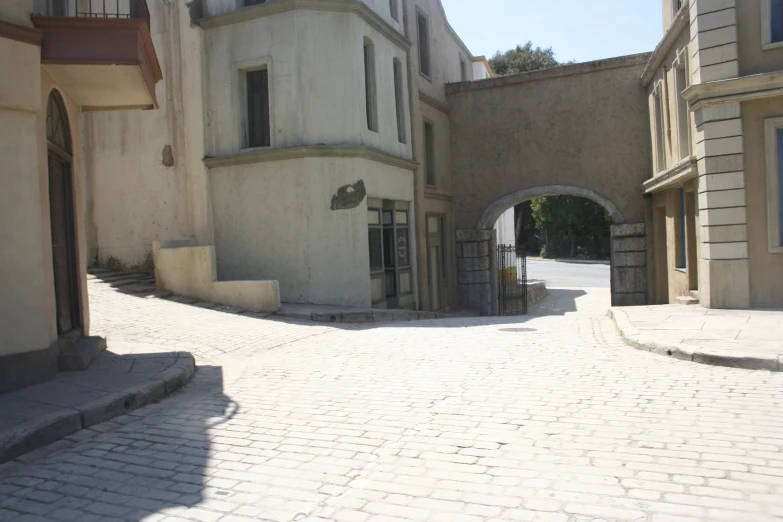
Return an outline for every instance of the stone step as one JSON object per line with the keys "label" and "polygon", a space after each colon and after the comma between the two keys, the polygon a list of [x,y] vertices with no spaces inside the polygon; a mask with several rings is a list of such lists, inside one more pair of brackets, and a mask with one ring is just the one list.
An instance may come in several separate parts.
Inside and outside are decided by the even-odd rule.
{"label": "stone step", "polygon": [[94,336],[83,338],[60,350],[58,361],[59,371],[63,372],[70,371],[79,371],[87,369],[92,363],[106,348],[107,344],[105,338]]}
{"label": "stone step", "polygon": [[690,292],[690,296],[698,300],[699,298],[699,291],[697,290],[693,290],[691,291]]}
{"label": "stone step", "polygon": [[699,303],[699,299],[691,296],[681,296],[677,298],[677,303],[681,305],[698,305]]}

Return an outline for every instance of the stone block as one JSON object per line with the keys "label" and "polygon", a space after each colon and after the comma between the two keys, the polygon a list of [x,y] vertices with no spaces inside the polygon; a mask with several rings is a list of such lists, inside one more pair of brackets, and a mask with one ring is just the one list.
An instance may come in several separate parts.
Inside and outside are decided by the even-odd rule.
{"label": "stone block", "polygon": [[611,260],[615,267],[644,267],[646,264],[646,256],[644,252],[624,252],[622,253],[616,253]]}
{"label": "stone block", "polygon": [[491,304],[491,290],[489,284],[477,285],[463,285],[458,285],[459,305],[460,309],[467,310],[473,310],[481,312]]}
{"label": "stone block", "polygon": [[735,207],[731,208],[705,209],[700,212],[700,220],[701,226],[739,225],[747,224],[747,215],[745,207]]}
{"label": "stone block", "polygon": [[733,189],[735,190],[713,191],[703,192],[699,194],[699,208],[703,210],[706,209],[735,207],[744,207],[746,204],[746,198],[745,189]]}
{"label": "stone block", "polygon": [[634,306],[634,294],[622,293],[617,293],[613,291],[612,296],[612,305],[620,307],[625,306]]}
{"label": "stone block", "polygon": [[466,242],[459,245],[461,249],[462,257],[464,258],[489,257],[489,242]]}
{"label": "stone block", "polygon": [[647,287],[646,268],[635,268],[634,276],[635,278],[635,291],[638,293],[646,293]]}
{"label": "stone block", "polygon": [[614,238],[612,241],[612,247],[613,253],[626,252],[646,252],[646,239],[642,237],[628,237],[626,238]]}
{"label": "stone block", "polygon": [[59,371],[63,372],[70,371],[79,371],[87,369],[92,363],[106,348],[106,339],[101,337],[86,337],[61,350],[58,359],[58,363]]}
{"label": "stone block", "polygon": [[738,61],[733,61],[719,64],[700,67],[694,74],[694,79],[698,81],[698,83],[704,83],[728,79],[739,77],[739,68]]}
{"label": "stone block", "polygon": [[735,26],[730,26],[715,30],[698,34],[693,41],[694,49],[706,49],[732,43],[737,41],[737,32]]}
{"label": "stone block", "polygon": [[732,103],[730,104],[711,105],[697,110],[694,114],[697,127],[701,127],[706,122],[736,119],[741,118],[741,107],[739,103]]}
{"label": "stone block", "polygon": [[702,258],[708,260],[720,260],[743,259],[748,259],[748,242],[735,242],[733,243],[702,243]]}
{"label": "stone block", "polygon": [[472,285],[489,284],[490,280],[490,274],[489,270],[482,270],[484,271],[479,271],[459,272],[458,276],[460,285]]}
{"label": "stone block", "polygon": [[743,140],[742,136],[729,137],[712,139],[707,139],[696,144],[696,148],[695,152],[698,159],[704,158],[710,156],[717,156],[737,154],[741,154],[744,152],[743,145]]}
{"label": "stone block", "polygon": [[698,160],[698,169],[699,175],[716,174],[734,172],[744,172],[744,158],[743,154],[732,154],[721,156],[710,156]]}
{"label": "stone block", "polygon": [[629,224],[611,225],[611,233],[612,237],[636,237],[645,235],[645,223],[632,223],[634,224]]}
{"label": "stone block", "polygon": [[703,48],[699,54],[701,67],[724,63],[738,59],[738,45],[734,42],[719,46],[710,48]]}
{"label": "stone block", "polygon": [[637,288],[636,283],[636,273],[637,269],[633,268],[624,268],[616,267],[612,269],[612,293],[635,293]]}
{"label": "stone block", "polygon": [[742,136],[743,132],[742,125],[742,121],[739,117],[735,119],[705,122],[696,130],[696,139],[697,143],[706,140]]}
{"label": "stone block", "polygon": [[743,172],[726,172],[728,173],[710,174],[699,176],[698,188],[699,192],[732,190],[743,189],[745,186]]}
{"label": "stone block", "polygon": [[728,0],[721,0],[717,2],[713,0],[709,1],[699,0],[694,7],[696,16],[691,22],[691,30],[693,34],[706,32],[730,26],[736,25],[737,21],[736,8],[717,7]]}
{"label": "stone block", "polygon": [[458,271],[465,271],[489,270],[489,257],[478,257],[476,258],[462,258],[458,259]]}
{"label": "stone block", "polygon": [[719,226],[701,227],[701,237],[703,242],[708,243],[726,243],[747,241],[748,237],[747,229],[747,225],[729,225],[725,226]]}
{"label": "stone block", "polygon": [[495,230],[482,230],[476,229],[472,230],[468,230],[458,230],[456,233],[456,238],[457,242],[474,242],[489,241],[494,238]]}

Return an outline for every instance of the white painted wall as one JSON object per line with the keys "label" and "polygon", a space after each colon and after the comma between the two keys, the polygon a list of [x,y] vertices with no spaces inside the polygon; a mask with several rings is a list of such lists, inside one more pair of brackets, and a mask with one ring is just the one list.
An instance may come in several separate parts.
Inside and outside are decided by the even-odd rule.
{"label": "white painted wall", "polygon": [[[206,169],[201,161],[204,155],[201,38],[200,29],[191,27],[187,9],[178,3],[151,2],[150,6],[152,22],[151,33],[165,80],[157,84],[156,92],[160,109],[148,111],[86,113],[84,123],[90,193],[87,219],[89,259],[105,262],[112,257],[129,267],[143,265],[151,254],[153,240],[193,237],[210,243],[206,197]],[[171,145],[175,164],[170,166],[163,165],[163,148]]]}
{"label": "white painted wall", "polygon": [[497,245],[508,245],[515,246],[516,244],[514,209],[513,207],[502,214],[496,223],[494,228],[497,234]]}
{"label": "white painted wall", "polygon": [[473,74],[474,80],[478,80],[487,79],[491,77],[488,70],[483,62],[473,62],[472,64]]}
{"label": "white painted wall", "polygon": [[369,197],[405,201],[413,201],[413,172],[363,159],[347,158],[307,158],[302,159],[218,168],[211,170],[210,175],[215,228],[215,240],[219,280],[279,280],[282,302],[328,304],[371,307],[367,212],[366,198],[355,210],[330,210],[332,196],[341,187],[361,180],[365,182]]}
{"label": "white painted wall", "polygon": [[[212,29],[205,31],[207,99],[207,154],[216,156],[234,154],[243,148],[241,70],[267,66],[270,74],[270,105],[273,149],[302,145],[367,145],[400,157],[411,158],[410,143],[401,144],[398,140],[392,64],[395,57],[402,63],[403,74],[407,75],[406,52],[352,13],[297,10]],[[375,47],[379,132],[369,131],[366,123],[363,48],[365,38],[371,39]],[[410,136],[407,89],[404,89],[406,125],[406,136]],[[407,87],[407,78],[403,78],[403,85]]]}

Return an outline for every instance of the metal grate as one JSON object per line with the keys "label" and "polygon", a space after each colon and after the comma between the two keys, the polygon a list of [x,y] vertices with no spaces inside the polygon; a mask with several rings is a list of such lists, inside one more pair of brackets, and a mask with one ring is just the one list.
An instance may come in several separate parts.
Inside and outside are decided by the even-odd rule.
{"label": "metal grate", "polygon": [[498,245],[497,249],[498,289],[498,308],[500,316],[515,316],[527,314],[527,285],[526,262],[526,250],[524,246]]}

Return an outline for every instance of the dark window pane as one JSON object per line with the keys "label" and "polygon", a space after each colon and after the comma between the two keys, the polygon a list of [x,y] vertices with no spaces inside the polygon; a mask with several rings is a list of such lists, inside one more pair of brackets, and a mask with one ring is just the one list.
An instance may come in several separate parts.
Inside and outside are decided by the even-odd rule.
{"label": "dark window pane", "polygon": [[398,228],[397,231],[396,248],[397,266],[402,267],[410,266],[410,255],[409,232],[408,228]]}
{"label": "dark window pane", "polygon": [[772,38],[771,39],[773,43],[783,41],[783,0],[771,0],[772,7],[771,12],[771,34]]}
{"label": "dark window pane", "polygon": [[384,266],[388,268],[396,266],[395,263],[395,254],[396,250],[394,238],[394,232],[393,228],[385,228],[383,231],[383,250]]}
{"label": "dark window pane", "polygon": [[262,4],[266,2],[266,0],[244,0],[244,5],[247,6],[259,4]]}
{"label": "dark window pane", "polygon": [[426,171],[426,181],[428,185],[435,186],[437,182],[435,150],[435,144],[434,127],[432,124],[425,122],[424,127]]}
{"label": "dark window pane", "polygon": [[389,271],[385,273],[386,289],[386,297],[396,297],[397,293],[396,288],[396,279],[394,271]]}
{"label": "dark window pane", "polygon": [[369,230],[369,247],[371,271],[378,271],[383,269],[382,235],[381,229],[374,228]]}
{"label": "dark window pane", "polygon": [[401,143],[406,143],[405,120],[404,111],[403,94],[402,73],[401,64],[395,60],[393,64],[393,70],[395,93],[395,101],[397,122],[398,140]]}
{"label": "dark window pane", "polygon": [[679,248],[677,263],[677,268],[683,269],[687,267],[687,250],[686,246],[687,242],[686,231],[686,193],[681,188],[680,193],[679,225],[680,229]]}
{"label": "dark window pane", "polygon": [[265,69],[256,71],[247,72],[247,93],[248,99],[247,103],[248,113],[248,147],[256,147],[271,146],[269,108],[268,71]]}
{"label": "dark window pane", "polygon": [[420,71],[424,74],[428,76],[430,75],[430,64],[429,41],[429,32],[428,21],[426,17],[422,15],[418,15],[418,25],[419,47]]}

